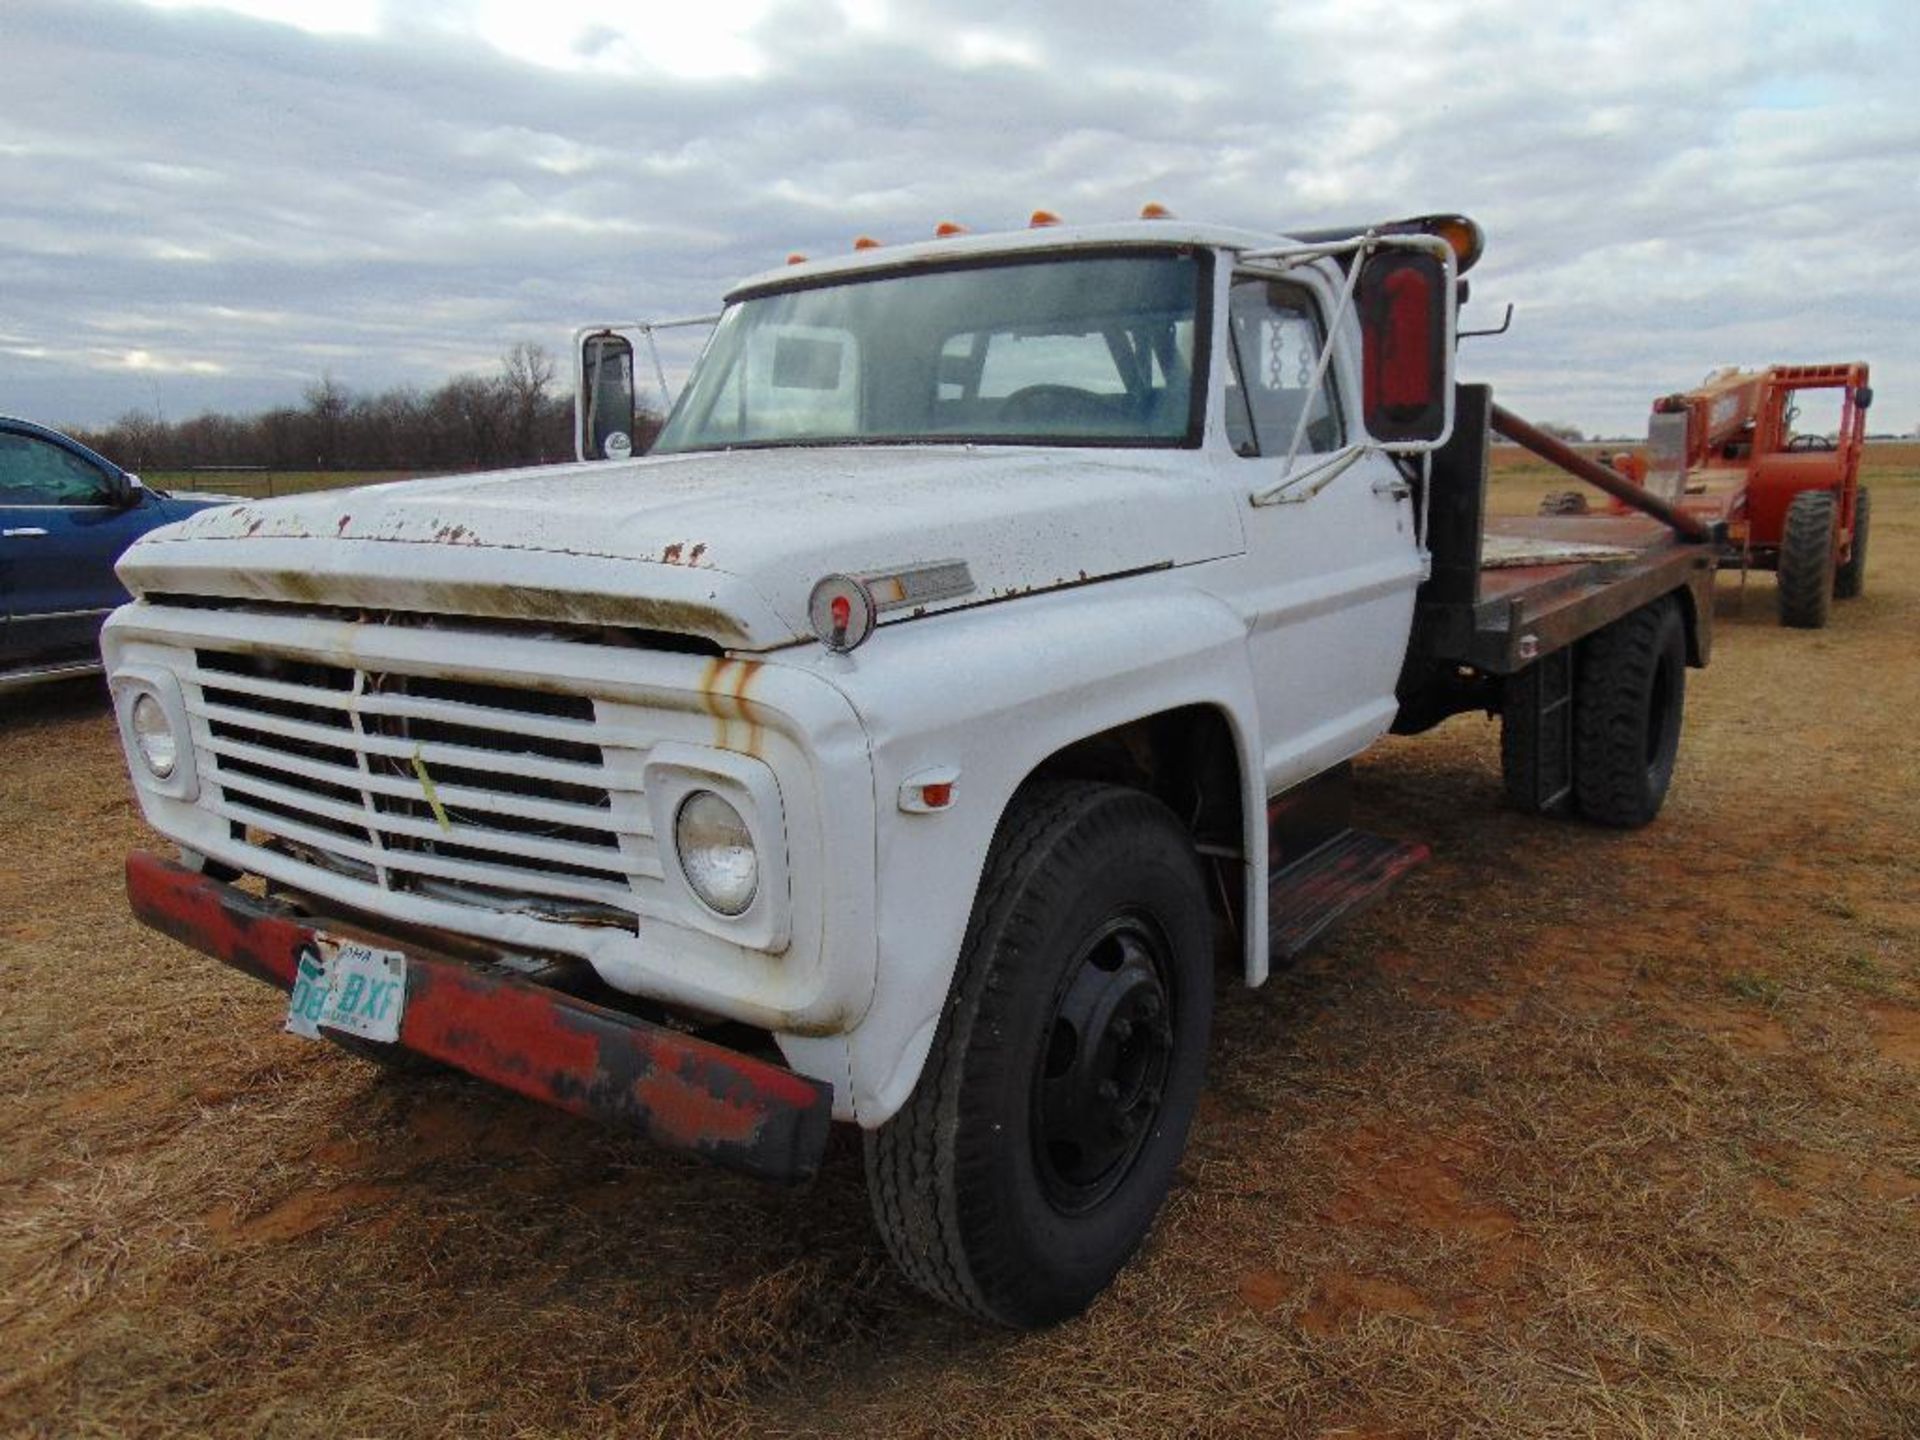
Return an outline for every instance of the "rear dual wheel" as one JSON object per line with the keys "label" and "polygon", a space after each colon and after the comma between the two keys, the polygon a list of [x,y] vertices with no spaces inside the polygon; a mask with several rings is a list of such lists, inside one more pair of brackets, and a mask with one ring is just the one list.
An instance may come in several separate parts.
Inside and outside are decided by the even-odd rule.
{"label": "rear dual wheel", "polygon": [[[1638,609],[1580,642],[1573,656],[1569,728],[1544,723],[1540,692],[1549,679],[1548,667],[1565,664],[1565,655],[1548,656],[1508,679],[1503,698],[1502,743],[1503,772],[1509,803],[1526,812],[1543,813],[1543,791],[1570,764],[1572,808],[1592,823],[1633,828],[1650,822],[1663,806],[1676,760],[1684,709],[1685,675],[1685,623],[1677,599],[1668,595]],[[1568,683],[1558,671],[1555,683]]]}
{"label": "rear dual wheel", "polygon": [[1684,621],[1677,600],[1667,595],[1629,614],[1585,639],[1578,654],[1574,694],[1573,737],[1574,800],[1582,818],[1605,826],[1636,827],[1649,823],[1663,806],[1676,762],[1684,709],[1686,653]]}
{"label": "rear dual wheel", "polygon": [[1211,1014],[1210,916],[1191,840],[1170,810],[1148,795],[1104,784],[1063,783],[1030,787],[1011,804],[990,855],[946,1007],[915,1092],[891,1120],[865,1137],[868,1184],[877,1224],[895,1261],[911,1281],[934,1298],[989,1320],[1021,1329],[1055,1322],[1081,1312],[1123,1267],[1148,1232],[1169,1190],[1201,1085]]}

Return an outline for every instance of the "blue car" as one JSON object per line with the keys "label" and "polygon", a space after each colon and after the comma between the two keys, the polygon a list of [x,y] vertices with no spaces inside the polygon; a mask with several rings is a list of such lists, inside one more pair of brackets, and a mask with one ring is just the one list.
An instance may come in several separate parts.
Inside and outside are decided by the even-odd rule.
{"label": "blue car", "polygon": [[168,495],[145,487],[138,478],[67,436],[31,422],[0,416],[0,689],[99,670],[98,631],[108,613],[129,598],[113,572],[119,555],[144,533],[213,505],[231,503],[230,497]]}

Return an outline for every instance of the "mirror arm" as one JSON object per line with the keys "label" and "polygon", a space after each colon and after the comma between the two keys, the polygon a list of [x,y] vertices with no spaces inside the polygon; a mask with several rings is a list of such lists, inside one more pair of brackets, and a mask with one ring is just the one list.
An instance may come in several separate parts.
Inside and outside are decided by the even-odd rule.
{"label": "mirror arm", "polygon": [[1313,498],[1376,446],[1353,444],[1320,459],[1300,472],[1275,485],[1250,493],[1250,502],[1257,507],[1303,502]]}
{"label": "mirror arm", "polygon": [[1476,330],[1458,330],[1455,335],[1457,340],[1495,336],[1506,334],[1511,325],[1515,308],[1513,302],[1507,302],[1503,318],[1499,326],[1492,328]]}
{"label": "mirror arm", "polygon": [[673,405],[673,396],[670,390],[657,342],[655,326],[649,323],[643,323],[638,327],[646,342],[666,412],[670,412]]}
{"label": "mirror arm", "polygon": [[1313,397],[1319,393],[1331,361],[1335,344],[1340,328],[1352,306],[1359,277],[1376,236],[1369,230],[1361,241],[1353,262],[1350,266],[1334,313],[1328,324],[1326,334],[1307,393],[1307,399],[1297,419],[1285,459],[1285,468],[1290,471],[1303,443],[1309,419],[1313,410]]}

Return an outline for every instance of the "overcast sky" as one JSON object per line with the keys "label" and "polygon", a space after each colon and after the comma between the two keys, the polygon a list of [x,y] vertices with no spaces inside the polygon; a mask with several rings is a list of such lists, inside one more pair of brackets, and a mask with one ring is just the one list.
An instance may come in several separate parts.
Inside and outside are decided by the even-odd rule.
{"label": "overcast sky", "polygon": [[1265,3],[1069,0],[937,5],[916,0],[165,0],[0,0],[0,411],[66,424],[293,404],[323,372],[359,391],[489,369],[521,339],[562,352],[576,322],[704,311],[728,283],[797,251],[833,253],[858,234],[917,239],[948,218],[982,231],[1020,225],[1037,205],[1086,221],[1127,217],[1154,199],[1191,218],[1270,229],[1457,208],[1477,216],[1490,236],[1467,321],[1491,325],[1514,302],[1512,334],[1467,342],[1462,366],[1523,414],[1616,434],[1640,432],[1652,396],[1692,384],[1717,364],[1866,358],[1876,373],[1875,431],[1919,424],[1920,43],[1915,0],[1658,0],[1400,0]]}

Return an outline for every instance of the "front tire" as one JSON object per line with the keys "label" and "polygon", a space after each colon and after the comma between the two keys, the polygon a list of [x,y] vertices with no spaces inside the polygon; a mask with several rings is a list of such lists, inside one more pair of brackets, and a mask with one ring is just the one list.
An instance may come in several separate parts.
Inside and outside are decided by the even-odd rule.
{"label": "front tire", "polygon": [[1047,783],[1020,792],[1002,822],[984,874],[946,1007],[916,1089],[903,1108],[864,1141],[869,1190],[878,1229],[904,1275],[934,1299],[1016,1329],[1050,1324],[1081,1312],[1123,1267],[1150,1229],[1170,1186],[1201,1086],[1212,1008],[1210,920],[1203,877],[1189,837],[1166,806],[1142,793],[1099,783]]}
{"label": "front tire", "polygon": [[1574,792],[1580,815],[1596,824],[1635,828],[1649,823],[1661,809],[1673,774],[1683,717],[1685,681],[1685,626],[1678,604],[1668,595],[1639,608],[1585,639],[1578,657],[1574,718]]}
{"label": "front tire", "polygon": [[1780,623],[1790,628],[1823,628],[1828,622],[1835,585],[1835,496],[1829,491],[1808,491],[1795,496],[1787,510],[1778,565],[1777,588]]}

